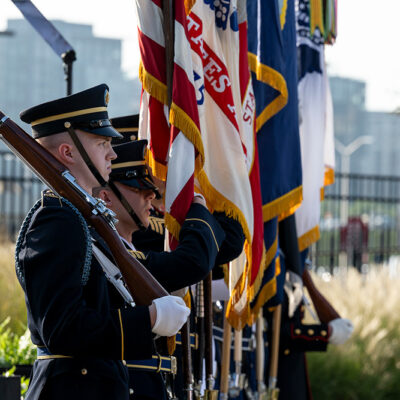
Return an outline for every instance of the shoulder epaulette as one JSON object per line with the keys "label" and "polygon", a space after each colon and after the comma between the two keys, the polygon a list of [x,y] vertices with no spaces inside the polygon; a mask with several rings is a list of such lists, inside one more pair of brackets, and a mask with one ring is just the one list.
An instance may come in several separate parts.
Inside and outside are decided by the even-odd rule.
{"label": "shoulder epaulette", "polygon": [[160,234],[160,235],[164,235],[165,227],[165,222],[163,218],[155,217],[151,216],[149,219],[149,228],[153,231]]}
{"label": "shoulder epaulette", "polygon": [[128,250],[129,253],[135,258],[141,260],[145,260],[146,258],[146,257],[144,253],[140,251]]}

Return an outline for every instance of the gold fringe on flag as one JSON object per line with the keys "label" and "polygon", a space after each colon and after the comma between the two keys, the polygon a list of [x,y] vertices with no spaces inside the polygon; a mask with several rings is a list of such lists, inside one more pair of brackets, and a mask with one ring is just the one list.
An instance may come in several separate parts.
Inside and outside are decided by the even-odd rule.
{"label": "gold fringe on flag", "polygon": [[313,228],[298,238],[298,242],[299,250],[300,252],[304,250],[314,243],[318,241],[320,237],[319,225],[318,227],[318,225]]}
{"label": "gold fringe on flag", "polygon": [[260,310],[263,305],[275,295],[277,291],[277,284],[276,277],[280,274],[281,270],[280,265],[280,259],[278,255],[275,260],[275,274],[274,278],[269,281],[261,290],[258,296],[257,301],[255,305],[251,310],[252,318],[249,322],[254,323],[258,315]]}
{"label": "gold fringe on flag", "polygon": [[323,8],[322,1],[320,0],[310,0],[309,6],[310,8],[310,31],[311,35],[313,35],[317,27],[320,31],[323,36],[325,33],[324,27]]}
{"label": "gold fringe on flag", "polygon": [[281,30],[283,30],[286,22],[287,4],[288,0],[283,0],[283,3],[282,8],[280,14],[280,22]]}
{"label": "gold fringe on flag", "polygon": [[268,221],[276,216],[282,215],[292,208],[296,208],[300,205],[303,198],[302,193],[302,186],[300,186],[280,197],[267,204],[263,205],[263,218],[264,222]]}
{"label": "gold fringe on flag", "polygon": [[258,132],[262,127],[271,117],[279,112],[288,102],[288,92],[286,82],[282,74],[270,67],[260,62],[255,54],[249,52],[248,54],[249,66],[250,70],[256,74],[258,80],[270,86],[281,93],[280,95],[267,105],[261,113],[256,117],[256,131]]}
{"label": "gold fringe on flag", "polygon": [[140,61],[139,70],[139,78],[142,84],[144,90],[145,90],[153,97],[166,106],[168,103],[167,90],[167,86],[152,75],[145,69],[144,65]]}
{"label": "gold fringe on flag", "polygon": [[204,164],[204,149],[200,131],[194,122],[184,110],[174,103],[172,103],[170,111],[169,119],[171,124],[178,128],[193,145],[200,155],[201,169]]}
{"label": "gold fringe on flag", "polygon": [[167,166],[162,164],[155,160],[155,159],[151,151],[147,151],[145,157],[146,163],[150,168],[154,176],[159,179],[165,181],[167,176]]}

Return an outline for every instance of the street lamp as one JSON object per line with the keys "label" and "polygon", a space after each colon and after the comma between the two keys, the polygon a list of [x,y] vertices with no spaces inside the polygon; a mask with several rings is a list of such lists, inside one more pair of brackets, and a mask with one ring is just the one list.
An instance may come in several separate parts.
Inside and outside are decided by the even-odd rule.
{"label": "street lamp", "polygon": [[337,139],[335,139],[335,148],[341,156],[341,173],[343,174],[341,182],[341,193],[344,198],[341,203],[340,212],[341,225],[343,226],[347,223],[348,217],[348,207],[349,199],[348,201],[349,191],[349,178],[348,176],[350,172],[350,156],[362,146],[365,145],[374,143],[374,138],[368,135],[364,135],[358,137],[353,141],[349,144],[345,146]]}

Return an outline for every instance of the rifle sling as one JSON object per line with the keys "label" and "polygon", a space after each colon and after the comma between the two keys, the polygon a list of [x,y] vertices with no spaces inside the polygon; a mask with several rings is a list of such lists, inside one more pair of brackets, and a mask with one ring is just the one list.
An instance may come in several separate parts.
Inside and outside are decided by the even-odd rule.
{"label": "rifle sling", "polygon": [[[72,126],[69,126],[67,129],[73,141],[84,161],[101,186],[104,187],[108,184],[107,183],[100,174],[87,153],[76,134],[76,133]],[[116,195],[126,210],[141,231],[146,229],[143,224],[139,218],[120,191],[118,189],[114,183],[110,181],[109,185]]]}
{"label": "rifle sling", "polygon": [[137,215],[133,209],[125,198],[116,186],[114,182],[111,179],[108,184],[122,204],[140,230],[146,230],[142,222]]}
{"label": "rifle sling", "polygon": [[106,186],[107,183],[103,178],[93,163],[76,134],[76,133],[72,126],[69,126],[67,129],[70,136],[87,166],[102,187]]}

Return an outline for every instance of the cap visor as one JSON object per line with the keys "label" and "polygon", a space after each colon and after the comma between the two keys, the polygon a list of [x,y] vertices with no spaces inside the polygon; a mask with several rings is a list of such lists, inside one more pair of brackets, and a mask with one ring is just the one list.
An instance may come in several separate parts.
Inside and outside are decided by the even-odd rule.
{"label": "cap visor", "polygon": [[101,136],[119,138],[123,138],[123,136],[111,126],[107,126],[105,127],[98,128],[94,129],[80,128],[78,128],[86,132]]}
{"label": "cap visor", "polygon": [[154,191],[156,195],[156,198],[160,198],[161,196],[159,192],[157,187],[150,181],[145,178],[140,178],[138,179],[137,179],[118,180],[119,183],[142,190],[147,190],[149,189]]}

